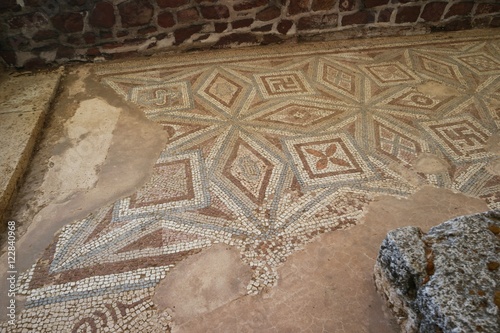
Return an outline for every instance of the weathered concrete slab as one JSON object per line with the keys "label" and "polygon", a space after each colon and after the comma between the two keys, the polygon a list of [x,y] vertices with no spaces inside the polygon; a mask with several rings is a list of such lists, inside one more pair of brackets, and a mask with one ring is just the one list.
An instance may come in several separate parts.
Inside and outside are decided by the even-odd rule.
{"label": "weathered concrete slab", "polygon": [[0,86],[0,202],[0,220],[1,220],[18,183],[25,171],[27,166],[50,104],[57,90],[62,73],[62,69],[57,71],[32,75],[10,76],[2,75]]}
{"label": "weathered concrete slab", "polygon": [[433,228],[426,235],[418,227],[404,227],[389,232],[382,244],[375,268],[375,281],[377,288],[387,301],[401,326],[403,332],[419,333],[434,332],[500,332],[500,268],[500,209],[489,212],[452,219]]}

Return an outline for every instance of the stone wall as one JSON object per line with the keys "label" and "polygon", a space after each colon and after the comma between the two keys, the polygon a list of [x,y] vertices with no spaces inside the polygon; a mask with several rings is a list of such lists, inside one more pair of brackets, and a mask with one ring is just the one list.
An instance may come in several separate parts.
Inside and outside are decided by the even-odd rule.
{"label": "stone wall", "polygon": [[114,58],[132,54],[174,50],[214,48],[253,44],[268,44],[291,40],[299,41],[389,35],[413,34],[444,30],[458,30],[474,28],[500,26],[500,2],[496,0],[450,0],[446,1],[434,0],[0,0],[0,56],[8,65],[20,67],[40,66],[49,63],[63,63],[69,60],[87,61],[97,57]]}

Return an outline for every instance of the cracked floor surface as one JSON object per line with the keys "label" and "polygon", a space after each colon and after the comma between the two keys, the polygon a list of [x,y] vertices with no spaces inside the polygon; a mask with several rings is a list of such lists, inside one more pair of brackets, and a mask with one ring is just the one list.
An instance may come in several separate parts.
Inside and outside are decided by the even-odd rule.
{"label": "cracked floor surface", "polygon": [[371,276],[378,248],[388,229],[412,224],[426,229],[453,216],[500,208],[500,39],[496,30],[486,30],[456,34],[343,42],[317,43],[157,57],[68,68],[44,138],[13,216],[16,221],[34,220],[21,228],[23,235],[18,242],[18,313],[15,325],[1,324],[15,332],[166,332],[387,332],[396,331],[375,293]]}

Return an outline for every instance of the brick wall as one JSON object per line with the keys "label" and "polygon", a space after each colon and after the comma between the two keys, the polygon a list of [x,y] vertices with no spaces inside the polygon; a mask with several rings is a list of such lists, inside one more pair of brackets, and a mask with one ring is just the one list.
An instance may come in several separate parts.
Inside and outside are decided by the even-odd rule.
{"label": "brick wall", "polygon": [[20,67],[41,66],[48,63],[63,63],[69,60],[87,61],[96,57],[113,58],[140,53],[151,53],[157,51],[215,48],[253,44],[269,44],[292,40],[300,41],[387,35],[413,34],[444,30],[457,30],[484,27],[500,27],[500,0],[296,0],[0,0],[0,57],[9,65]]}

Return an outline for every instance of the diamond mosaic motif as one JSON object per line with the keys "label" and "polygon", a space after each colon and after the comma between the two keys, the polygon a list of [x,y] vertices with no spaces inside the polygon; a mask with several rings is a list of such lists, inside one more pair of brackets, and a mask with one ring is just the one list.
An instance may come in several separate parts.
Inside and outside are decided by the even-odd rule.
{"label": "diamond mosaic motif", "polygon": [[321,60],[318,65],[318,71],[317,78],[318,82],[323,84],[329,88],[345,96],[358,100],[360,99],[360,87],[361,81],[359,73],[352,70],[346,70],[349,68],[345,66],[334,65],[323,60]]}
{"label": "diamond mosaic motif", "polygon": [[[50,323],[49,331],[135,331],[128,326],[144,314],[144,323],[158,323],[158,313],[151,300],[155,287],[179,261],[215,243],[222,243],[239,249],[242,261],[251,267],[253,275],[247,289],[249,294],[256,294],[277,285],[279,266],[293,253],[319,234],[358,224],[368,202],[380,195],[408,196],[425,184],[447,188],[484,200],[491,208],[500,208],[499,155],[493,147],[500,134],[500,81],[498,74],[500,55],[491,51],[500,49],[499,38],[478,40],[465,38],[457,42],[434,40],[366,47],[344,52],[334,47],[308,49],[239,57],[222,53],[220,59],[210,59],[210,64],[180,58],[175,63],[153,58],[137,65],[107,64],[95,70],[101,81],[163,128],[169,137],[148,182],[133,194],[66,226],[31,269],[20,276],[19,294],[26,296],[26,306],[16,321],[18,330],[45,331],[40,323],[46,320]],[[442,164],[439,171],[413,177],[415,161],[422,157]],[[420,91],[430,83],[446,91]],[[140,314],[130,313],[135,308],[143,309]],[[170,326],[149,331],[168,331]],[[450,86],[459,93],[448,94]]]}
{"label": "diamond mosaic motif", "polygon": [[312,126],[326,122],[341,115],[345,111],[340,107],[335,107],[320,103],[305,101],[298,101],[294,102],[284,102],[277,105],[273,105],[266,110],[264,115],[257,118],[256,119],[264,123],[274,123],[278,125],[289,126],[300,128],[309,128]]}
{"label": "diamond mosaic motif", "polygon": [[391,86],[401,84],[412,84],[419,82],[420,80],[410,69],[403,65],[398,63],[381,63],[379,64],[364,66],[362,68],[368,75],[371,78],[378,84],[381,86]]}
{"label": "diamond mosaic motif", "polygon": [[316,94],[314,90],[308,82],[303,73],[296,71],[283,71],[281,72],[276,72],[265,74],[255,74],[255,78],[260,91],[264,98],[271,98],[291,96],[299,96]]}
{"label": "diamond mosaic motif", "polygon": [[149,112],[159,111],[184,110],[192,107],[193,104],[191,99],[190,90],[187,82],[176,82],[170,83],[141,86],[135,87],[131,89],[130,98],[131,101],[150,110]]}
{"label": "diamond mosaic motif", "polygon": [[500,73],[500,61],[494,58],[487,54],[479,53],[470,54],[456,57],[457,59],[465,64],[477,74],[481,75],[490,74],[496,74]]}
{"label": "diamond mosaic motif", "polygon": [[471,160],[475,160],[489,157],[491,154],[487,152],[486,147],[487,141],[491,134],[482,126],[476,121],[469,117],[465,118],[455,118],[438,121],[425,122],[424,125],[434,139],[438,141],[446,153],[456,161]]}
{"label": "diamond mosaic motif", "polygon": [[341,184],[347,181],[359,181],[374,176],[368,165],[361,155],[359,148],[354,146],[352,140],[345,135],[334,134],[306,140],[301,138],[284,140],[289,154],[294,162],[294,171],[299,181],[304,187],[329,186],[336,184]]}
{"label": "diamond mosaic motif", "polygon": [[224,174],[227,178],[256,204],[261,204],[265,196],[266,189],[272,174],[273,168],[273,164],[243,140],[239,139],[237,143],[234,147],[224,168]]}

